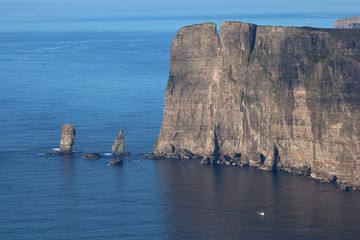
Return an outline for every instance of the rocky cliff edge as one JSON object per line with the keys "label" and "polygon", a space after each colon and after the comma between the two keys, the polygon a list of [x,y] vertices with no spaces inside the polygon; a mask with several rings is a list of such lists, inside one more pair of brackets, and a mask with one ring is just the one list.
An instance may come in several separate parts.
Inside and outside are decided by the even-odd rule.
{"label": "rocky cliff edge", "polygon": [[239,22],[223,22],[218,35],[215,24],[207,23],[181,28],[175,37],[171,47],[169,79],[166,89],[163,120],[160,133],[153,150],[155,158],[202,158],[204,162],[254,166],[268,170],[281,170],[303,175],[329,182],[334,181],[353,188],[360,188],[360,30],[303,28],[260,26]]}
{"label": "rocky cliff edge", "polygon": [[355,28],[359,29],[360,27],[360,16],[356,16],[358,17],[352,17],[340,19],[334,22],[334,28],[341,28],[350,29]]}

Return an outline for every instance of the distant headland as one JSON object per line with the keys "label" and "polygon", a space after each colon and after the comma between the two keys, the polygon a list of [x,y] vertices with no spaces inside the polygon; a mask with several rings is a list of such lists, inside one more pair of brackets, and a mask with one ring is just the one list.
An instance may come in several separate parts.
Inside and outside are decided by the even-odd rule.
{"label": "distant headland", "polygon": [[359,29],[360,27],[360,16],[356,16],[358,17],[350,17],[337,20],[334,24],[334,28],[338,28],[349,29],[355,28]]}

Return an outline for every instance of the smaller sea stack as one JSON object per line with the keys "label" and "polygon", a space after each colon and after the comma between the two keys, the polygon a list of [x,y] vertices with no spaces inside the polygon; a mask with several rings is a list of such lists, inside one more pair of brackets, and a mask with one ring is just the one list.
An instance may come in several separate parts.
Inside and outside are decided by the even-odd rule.
{"label": "smaller sea stack", "polygon": [[114,155],[117,150],[120,153],[118,154],[122,154],[126,153],[124,151],[124,134],[121,128],[117,137],[116,135],[116,137],[112,146],[112,154]]}

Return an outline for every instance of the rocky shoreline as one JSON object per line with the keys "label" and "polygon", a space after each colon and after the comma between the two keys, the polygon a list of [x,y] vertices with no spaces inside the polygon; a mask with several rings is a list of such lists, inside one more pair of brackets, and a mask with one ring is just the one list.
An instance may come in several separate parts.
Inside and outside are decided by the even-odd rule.
{"label": "rocky shoreline", "polygon": [[152,153],[144,154],[140,154],[141,157],[152,160],[157,160],[184,159],[196,161],[197,160],[200,164],[207,165],[225,165],[239,167],[254,167],[260,170],[271,171],[275,172],[278,171],[282,171],[287,172],[294,175],[302,176],[311,178],[321,183],[334,183],[343,191],[356,190],[360,190],[360,188],[352,185],[346,182],[341,181],[337,179],[336,175],[324,175],[317,177],[311,175],[311,169],[309,168],[297,169],[299,168],[288,168],[284,169],[271,166],[273,167],[266,166],[262,164],[257,164],[253,161],[249,161],[249,159],[243,160],[241,158],[241,154],[236,154],[231,156],[227,155],[222,155],[217,158],[214,156],[202,156],[194,154],[187,150],[185,155],[180,154],[176,155],[156,155]]}

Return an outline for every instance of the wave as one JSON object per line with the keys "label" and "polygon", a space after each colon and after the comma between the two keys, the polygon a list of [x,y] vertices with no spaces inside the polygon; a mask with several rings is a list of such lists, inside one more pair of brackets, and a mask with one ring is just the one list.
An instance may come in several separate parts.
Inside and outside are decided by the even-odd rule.
{"label": "wave", "polygon": [[256,214],[263,216],[266,214],[263,212],[256,212]]}

